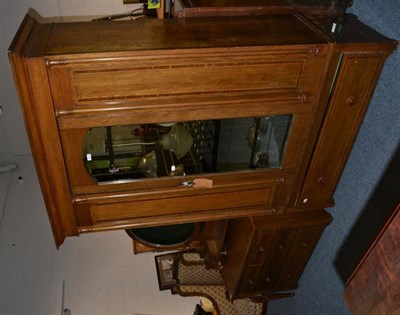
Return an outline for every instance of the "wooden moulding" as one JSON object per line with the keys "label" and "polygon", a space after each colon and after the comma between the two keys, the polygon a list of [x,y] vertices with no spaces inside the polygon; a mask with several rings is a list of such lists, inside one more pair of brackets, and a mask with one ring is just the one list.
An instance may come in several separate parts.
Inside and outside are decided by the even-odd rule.
{"label": "wooden moulding", "polygon": [[219,17],[224,16],[246,16],[282,14],[293,14],[297,12],[302,12],[313,15],[321,16],[325,15],[328,16],[332,14],[330,6],[317,5],[311,6],[292,5],[285,1],[281,1],[277,0],[273,1],[258,0],[246,1],[220,1],[198,0],[182,0],[183,9],[178,13],[178,17],[200,17],[215,16]]}
{"label": "wooden moulding", "polygon": [[246,187],[226,190],[217,189],[189,189],[181,188],[180,192],[159,194],[154,196],[134,194],[130,197],[113,197],[105,199],[77,202],[75,204],[75,211],[81,231],[87,230],[90,225],[95,229],[104,228],[127,226],[139,227],[174,224],[186,222],[207,221],[249,215],[274,213],[276,209],[272,208],[276,186],[261,186],[250,190]]}

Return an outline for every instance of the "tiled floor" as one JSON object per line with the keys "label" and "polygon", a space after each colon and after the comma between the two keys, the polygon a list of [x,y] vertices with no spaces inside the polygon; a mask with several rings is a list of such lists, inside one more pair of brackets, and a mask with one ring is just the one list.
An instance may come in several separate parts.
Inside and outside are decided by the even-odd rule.
{"label": "tiled floor", "polygon": [[[61,315],[63,306],[71,311],[71,315],[132,315],[136,314],[167,315],[191,315],[199,298],[187,298],[171,295],[169,291],[159,291],[154,262],[153,254],[133,255],[131,242],[124,231],[88,234],[66,239],[60,249],[56,251],[32,159],[28,156],[17,161],[19,168],[12,173],[0,174],[0,206],[4,211],[0,227],[0,315]],[[20,175],[22,180],[17,180]],[[64,303],[62,298],[64,291]]]}

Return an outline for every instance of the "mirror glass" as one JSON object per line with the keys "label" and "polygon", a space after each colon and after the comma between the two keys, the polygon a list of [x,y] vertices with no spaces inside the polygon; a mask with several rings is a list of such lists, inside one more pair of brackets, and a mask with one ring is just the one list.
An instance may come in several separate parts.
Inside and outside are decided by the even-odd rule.
{"label": "mirror glass", "polygon": [[99,127],[90,129],[85,138],[83,148],[83,160],[87,170],[93,178],[100,182],[110,181],[133,180],[143,178],[156,178],[166,176],[177,176],[197,174],[239,171],[266,168],[280,168],[283,157],[293,115],[277,115],[275,116],[214,120],[204,120],[185,122],[169,122],[157,124],[140,124],[119,126]]}

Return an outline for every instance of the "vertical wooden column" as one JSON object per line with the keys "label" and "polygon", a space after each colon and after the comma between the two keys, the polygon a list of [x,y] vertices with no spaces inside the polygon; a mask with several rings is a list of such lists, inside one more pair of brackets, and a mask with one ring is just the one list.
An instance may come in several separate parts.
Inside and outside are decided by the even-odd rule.
{"label": "vertical wooden column", "polygon": [[356,51],[356,45],[350,50],[339,51],[342,56],[336,79],[332,88],[330,99],[314,152],[306,176],[301,192],[297,201],[297,208],[309,208],[326,207],[334,203],[332,198],[358,132],[367,109],[376,84],[378,80],[385,60],[388,54],[384,50]]}

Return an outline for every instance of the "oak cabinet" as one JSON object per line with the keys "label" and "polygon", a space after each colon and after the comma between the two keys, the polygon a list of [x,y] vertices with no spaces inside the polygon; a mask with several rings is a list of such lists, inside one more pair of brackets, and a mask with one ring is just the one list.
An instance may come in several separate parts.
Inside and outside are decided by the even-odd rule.
{"label": "oak cabinet", "polygon": [[[283,17],[290,25],[299,27],[299,34],[286,34],[284,38],[256,36],[261,28],[275,26],[276,17],[241,17],[221,19],[194,19],[162,22],[149,19],[128,22],[104,23],[87,22],[50,24],[42,23],[27,15],[10,49],[10,57],[24,110],[30,140],[57,244],[61,244],[65,237],[85,232],[233,218],[250,215],[282,213],[295,204],[287,197],[297,195],[317,135],[312,128],[320,125],[326,105],[322,93],[325,82],[330,79],[328,71],[332,53],[331,47],[320,34],[305,26],[301,20],[289,15]],[[246,24],[253,32],[238,32],[238,23]],[[163,24],[170,34],[147,32],[158,30]],[[299,45],[299,36],[310,35],[305,44]],[[198,179],[210,182],[206,186],[193,185]],[[194,36],[193,30],[205,32],[208,36]],[[204,129],[210,130],[210,140],[204,140]]]}
{"label": "oak cabinet", "polygon": [[[284,201],[278,191],[286,190],[302,157],[301,153],[306,143],[308,127],[312,122],[318,96],[318,86],[323,79],[328,51],[327,47],[321,47],[316,55],[310,46],[289,52],[266,48],[256,51],[236,49],[227,56],[224,50],[210,52],[210,56],[193,59],[192,52],[175,52],[167,58],[146,53],[146,59],[134,52],[123,58],[117,57],[112,62],[86,59],[87,65],[63,57],[62,61],[48,56],[47,64],[52,96],[70,189],[74,197],[74,209],[78,228],[82,230],[121,225],[151,223],[151,217],[157,216],[158,223],[166,216],[177,215],[193,220],[193,213],[209,219],[220,215],[235,216],[236,209],[240,215],[255,213],[276,213],[284,211]],[[112,173],[116,179],[105,179],[107,183],[114,182],[112,187],[99,185],[99,176],[92,175],[96,168],[87,169],[88,165],[82,162],[82,155],[93,154],[89,148],[84,154],[76,148],[83,148],[90,133],[103,129],[102,134],[106,137],[105,125],[112,134],[118,128],[130,129],[129,141],[141,144],[154,140],[150,134],[157,133],[156,142],[163,141],[177,126],[190,132],[190,153],[198,165],[193,172],[176,148],[171,149],[174,155],[151,146],[133,148],[125,153],[142,158],[155,150],[154,156],[167,155],[174,163],[155,157],[157,164],[183,165],[186,177],[165,178],[170,169],[169,165],[162,172],[158,170],[157,180],[134,176],[118,182],[120,172]],[[211,141],[203,146],[212,146],[209,159],[197,156],[193,148],[197,145],[202,150],[201,140],[196,144],[196,128],[212,129]],[[181,183],[204,176],[213,182],[212,188],[204,190],[181,188]],[[115,152],[118,145],[125,146],[130,144],[114,138],[112,146]],[[252,145],[266,147],[259,151],[266,159],[262,162]],[[250,139],[251,129],[257,127],[256,139]],[[108,162],[107,168],[122,169]],[[272,138],[272,146],[262,139]],[[154,78],[160,79],[162,83],[154,84]],[[262,127],[268,135],[261,137]],[[180,139],[181,148],[186,145]],[[128,167],[132,171],[133,160]],[[134,138],[133,132],[141,134]],[[171,127],[171,122],[178,123]]]}
{"label": "oak cabinet", "polygon": [[[323,209],[334,205],[333,194],[349,154],[385,60],[398,44],[370,29],[351,16],[346,18],[339,38],[329,36],[299,14],[286,9],[277,14],[199,17],[161,20],[146,18],[133,21],[103,22],[43,23],[27,14],[10,47],[9,54],[38,175],[57,246],[61,245],[66,237],[90,232],[185,223],[223,220],[228,223],[226,239],[227,256],[222,265],[227,288],[231,298],[293,289],[324,228],[332,219]],[[218,249],[224,247],[218,239]]]}

